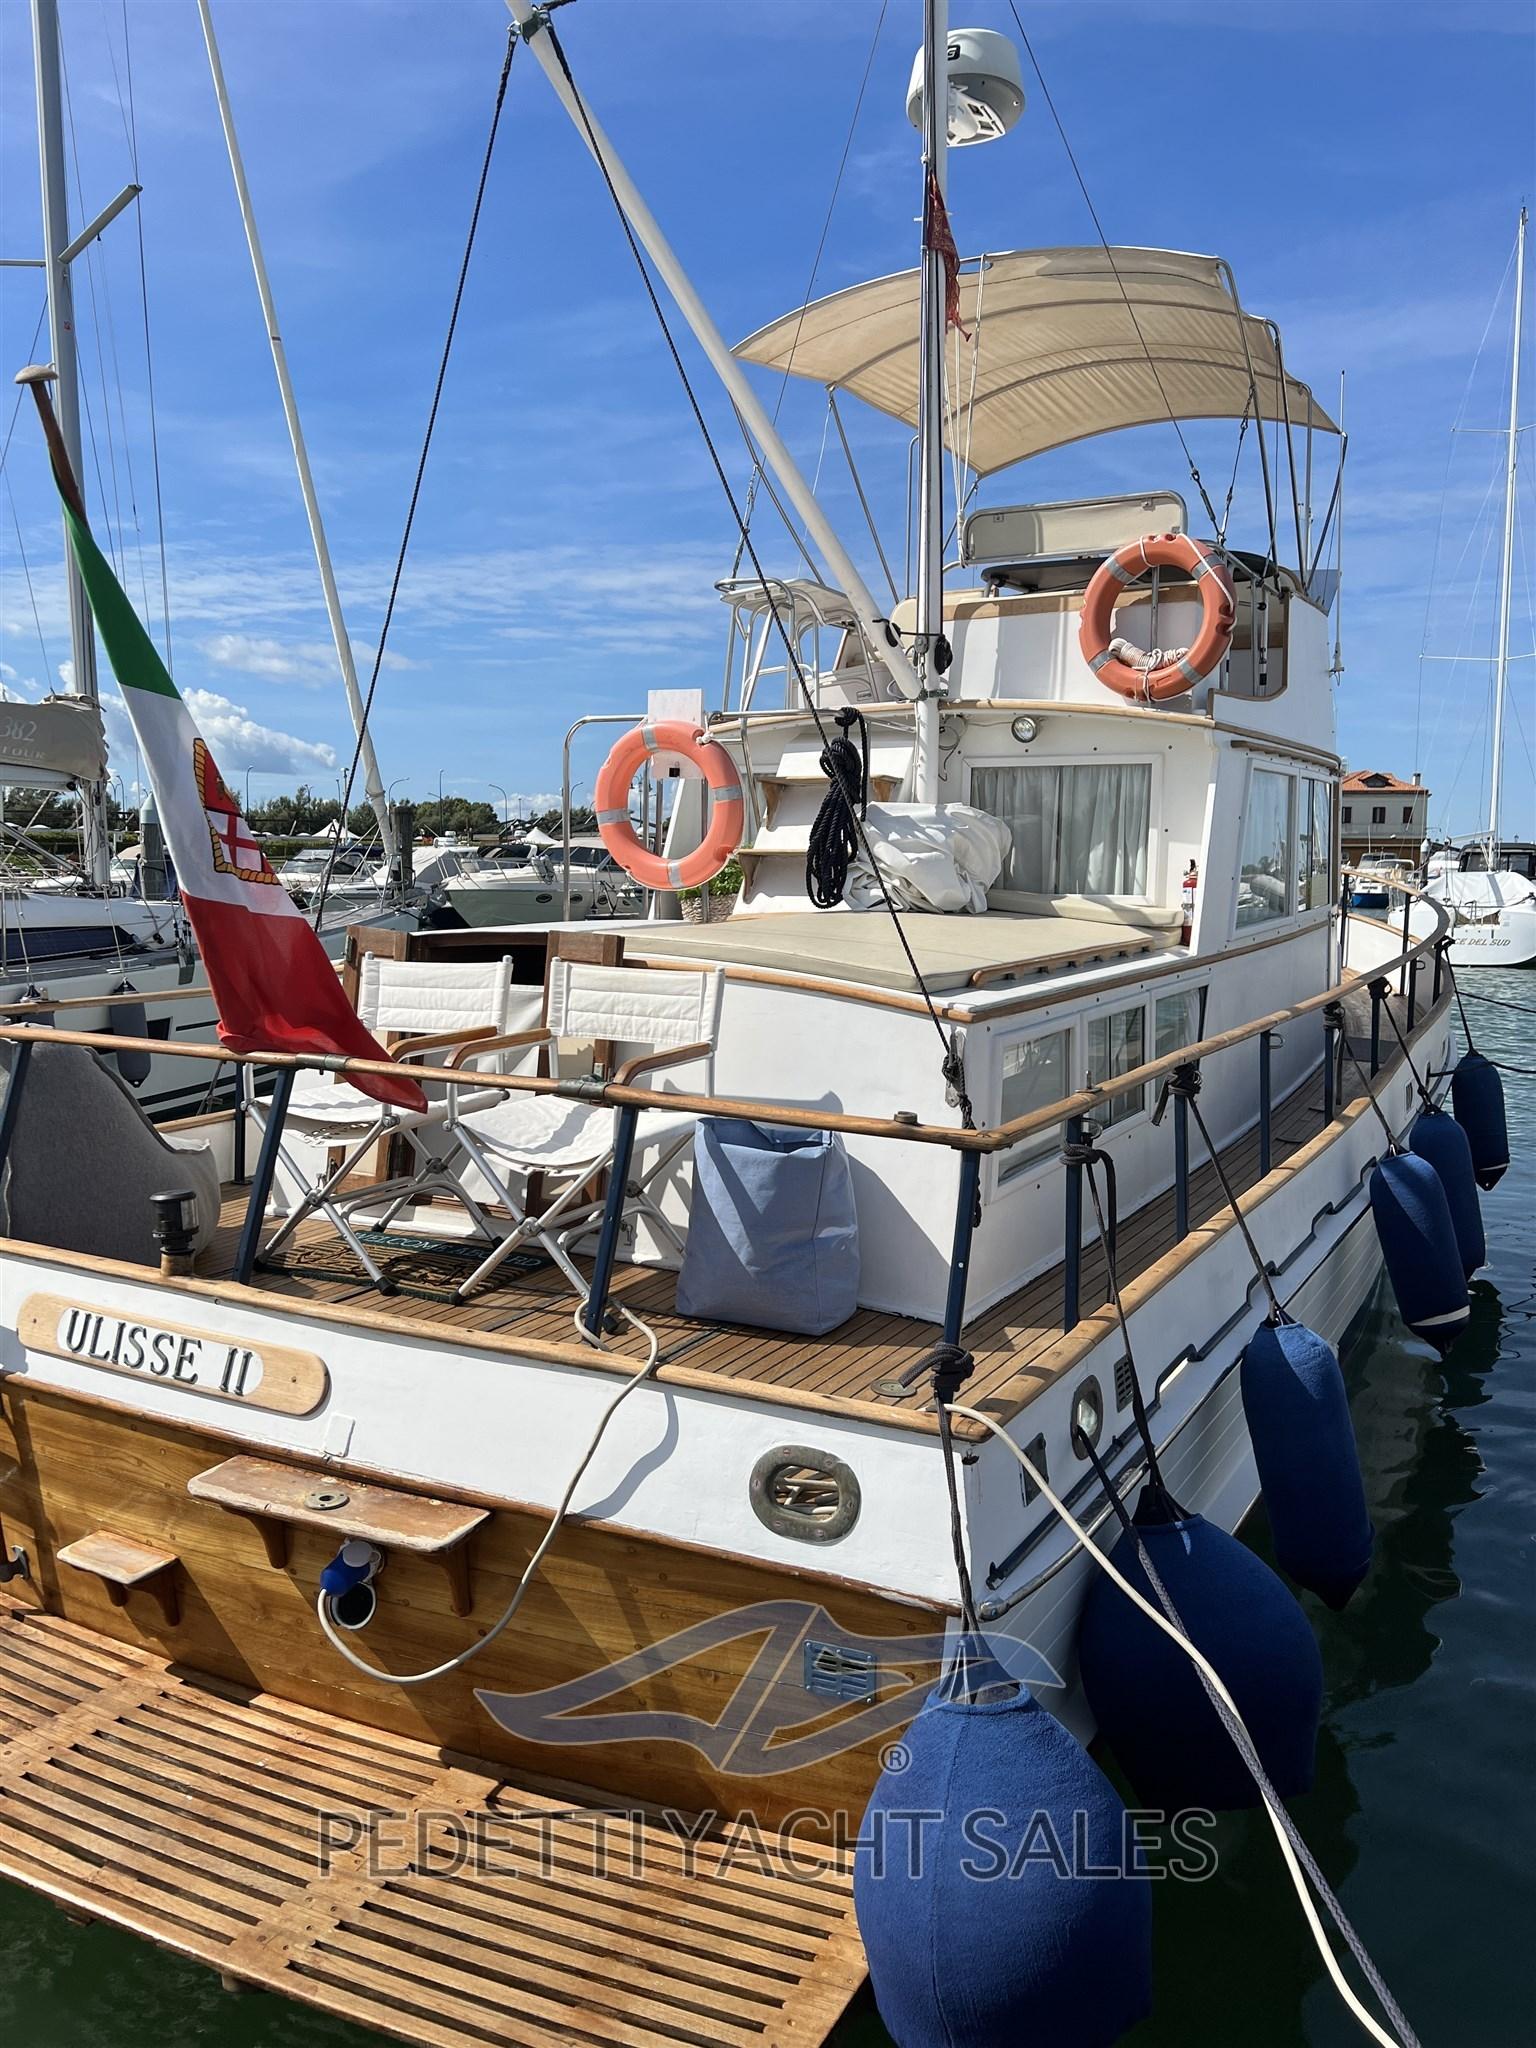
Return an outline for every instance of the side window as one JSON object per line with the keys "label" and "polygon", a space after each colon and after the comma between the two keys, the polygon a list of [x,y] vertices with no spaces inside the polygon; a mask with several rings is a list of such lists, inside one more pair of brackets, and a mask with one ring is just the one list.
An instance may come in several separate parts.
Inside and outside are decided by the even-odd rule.
{"label": "side window", "polygon": [[[1146,1063],[1146,1013],[1143,1005],[1087,1018],[1086,1043],[1089,1082],[1094,1085],[1103,1084]],[[1146,1107],[1146,1089],[1144,1084],[1110,1098],[1102,1113],[1110,1125],[1140,1113]]]}
{"label": "side window", "polygon": [[1161,1058],[1197,1041],[1203,1029],[1204,988],[1191,988],[1170,996],[1156,998],[1154,1009],[1154,1042],[1152,1058]]}
{"label": "side window", "polygon": [[1286,916],[1293,910],[1294,782],[1290,776],[1256,768],[1251,773],[1243,830],[1236,923],[1239,930]]}
{"label": "side window", "polygon": [[1386,807],[1382,805],[1372,806],[1371,820],[1372,824],[1386,824]]}
{"label": "side window", "polygon": [[1348,824],[1352,822],[1352,806],[1346,804],[1342,808],[1341,817],[1343,824]]}
{"label": "side window", "polygon": [[1402,810],[1402,821],[1405,826],[1411,825],[1413,818],[1413,810],[1411,805],[1405,805]]}
{"label": "side window", "polygon": [[[1064,1099],[1071,1091],[1071,1029],[1065,1029],[1003,1045],[1000,1111],[1004,1123]],[[1059,1131],[1051,1128],[999,1155],[998,1182],[1000,1186],[1059,1147]]]}

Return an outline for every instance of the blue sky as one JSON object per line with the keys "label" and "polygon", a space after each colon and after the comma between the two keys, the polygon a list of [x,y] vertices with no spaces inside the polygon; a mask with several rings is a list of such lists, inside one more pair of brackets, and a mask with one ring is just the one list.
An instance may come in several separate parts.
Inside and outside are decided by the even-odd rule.
{"label": "blue sky", "polygon": [[[1503,422],[1515,211],[1536,189],[1536,32],[1529,0],[1209,6],[1047,3],[1020,7],[1110,239],[1223,253],[1250,308],[1279,320],[1291,365],[1329,403],[1346,369],[1350,434],[1340,738],[1352,763],[1426,773],[1439,826],[1475,827],[1486,782],[1489,665],[1419,656],[1486,656],[1491,646],[1500,449],[1488,431]],[[711,585],[730,568],[734,534],[593,169],[526,52],[516,60],[455,356],[373,723],[386,777],[409,792],[540,795],[558,787],[560,734],[581,711],[642,709],[649,687],[719,684],[725,618]],[[504,46],[501,0],[214,0],[224,61],[354,641],[365,669],[382,614]],[[233,781],[251,770],[252,796],[335,779],[350,740],[192,0],[128,0],[174,663]],[[728,337],[737,339],[801,299],[880,10],[879,0],[581,0],[558,17],[574,68]],[[125,215],[75,279],[94,437],[85,479],[98,530],[122,531],[127,586],[159,622],[159,580],[136,233]],[[912,263],[918,183],[902,99],[919,28],[916,0],[891,0],[816,286],[822,292]],[[58,531],[33,422],[20,418],[0,491],[0,681],[34,695],[67,656]],[[1033,80],[1024,123],[1006,143],[955,160],[950,205],[962,251],[1091,241],[1093,229]],[[66,64],[85,218],[130,176],[121,0],[62,0]],[[1176,440],[1165,426],[1082,444],[988,481],[982,503],[1188,485]],[[27,9],[0,8],[0,255],[35,253],[38,207]],[[1526,455],[1516,593],[1505,828],[1536,832],[1536,641],[1530,592],[1536,548],[1536,457]],[[887,536],[900,553],[905,431],[848,406],[849,425]],[[0,363],[28,361],[42,290],[36,272],[0,270]],[[825,426],[820,393],[797,384],[783,404],[790,444],[815,469]],[[823,500],[862,559],[861,524],[840,463],[826,459]],[[1195,456],[1224,493],[1235,428],[1196,429]],[[1006,0],[953,1],[953,19],[1012,30]],[[1231,538],[1259,542],[1259,499],[1244,482]],[[738,483],[746,465],[724,407],[700,377]],[[759,527],[770,566],[790,564],[787,536]],[[1525,421],[1536,420],[1536,349],[1530,349]]]}

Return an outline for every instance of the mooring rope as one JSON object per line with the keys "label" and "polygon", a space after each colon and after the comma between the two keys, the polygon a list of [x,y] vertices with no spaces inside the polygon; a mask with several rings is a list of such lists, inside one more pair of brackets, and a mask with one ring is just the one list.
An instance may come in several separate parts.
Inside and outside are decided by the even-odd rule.
{"label": "mooring rope", "polygon": [[[867,723],[861,711],[851,705],[835,714],[840,733],[823,747],[819,764],[830,785],[810,829],[806,866],[806,894],[815,907],[825,909],[841,905],[850,867],[860,848],[855,820],[866,820],[869,791],[869,741]],[[849,734],[856,725],[859,736],[858,746]]]}
{"label": "mooring rope", "polygon": [[[330,1610],[330,1596],[322,1590],[317,1598],[317,1616],[328,1642],[355,1670],[378,1682],[407,1688],[428,1683],[456,1672],[498,1639],[514,1618],[566,1520],[574,1494],[619,1407],[657,1368],[660,1341],[655,1331],[619,1303],[614,1306],[647,1340],[647,1355],[641,1366],[623,1385],[604,1410],[574,1470],[544,1534],[534,1550],[503,1613],[487,1631],[463,1651],[428,1670],[407,1675],[386,1671],[358,1657],[338,1634]],[[577,1304],[575,1316],[578,1333],[589,1343],[600,1349],[602,1344],[580,1321],[586,1302]]]}
{"label": "mooring rope", "polygon": [[[1003,1444],[1082,1547],[1134,1605],[1180,1648],[1192,1663],[1258,1789],[1315,1944],[1340,1997],[1367,2034],[1383,2048],[1421,2048],[1418,2039],[1327,1884],[1268,1777],[1251,1736],[1220,1675],[1190,1639],[1180,1623],[1159,1612],[1123,1575],[1078,1521],[1025,1452],[996,1420],[976,1408],[952,1402],[950,1412],[982,1425]],[[1395,2032],[1388,2035],[1363,2005],[1340,1968],[1307,1887],[1308,1878],[1363,1970]],[[1150,1583],[1167,1597],[1138,1537],[1138,1553]],[[1124,1512],[1111,1485],[1110,1496]]]}

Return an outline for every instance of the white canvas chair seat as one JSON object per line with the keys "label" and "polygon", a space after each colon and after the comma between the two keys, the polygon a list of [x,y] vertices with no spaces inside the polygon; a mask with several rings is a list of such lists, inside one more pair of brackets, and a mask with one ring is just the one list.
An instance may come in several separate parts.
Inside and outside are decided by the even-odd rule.
{"label": "white canvas chair seat", "polygon": [[[385,1228],[407,1202],[439,1192],[465,1208],[477,1230],[490,1231],[488,1219],[447,1162],[459,1148],[444,1136],[455,1093],[464,1092],[478,1105],[493,1105],[499,1098],[493,1090],[459,1091],[442,1082],[425,1081],[426,1107],[418,1110],[379,1103],[342,1077],[305,1069],[295,1078],[282,1135],[303,1137],[328,1146],[320,1170],[306,1169],[280,1141],[278,1154],[288,1212],[261,1252],[266,1261],[314,1214],[324,1214],[376,1286],[385,1284],[380,1270],[352,1225],[352,1212],[367,1207],[374,1227]],[[392,960],[370,953],[360,963],[357,1008],[361,1020],[380,1037],[404,1037],[389,1050],[404,1067],[428,1059],[440,1064],[469,1063],[479,1042],[501,1037],[541,1001],[538,990],[513,989],[511,960],[470,963]],[[345,1184],[378,1146],[397,1136],[409,1141],[414,1163],[405,1175],[348,1189]],[[260,1124],[261,1104],[252,1104]]]}
{"label": "white canvas chair seat", "polygon": [[[520,1246],[539,1243],[585,1300],[588,1286],[569,1249],[605,1206],[596,1181],[612,1162],[619,1126],[615,1109],[561,1095],[504,1094],[490,1107],[464,1102],[449,1109],[449,1127],[513,1224],[457,1290],[462,1299],[479,1286]],[[703,1067],[702,1087],[709,1084],[723,978],[717,969],[703,972],[624,968],[557,959],[551,963],[545,1042],[577,1040],[614,1047],[614,1069],[609,1078],[659,1090],[680,1086],[679,1074]],[[682,1241],[660,1208],[654,1186],[690,1143],[696,1119],[689,1111],[643,1110],[636,1120],[635,1161],[623,1197],[627,1213],[640,1213],[681,1255]],[[530,1190],[546,1205],[535,1214]]]}

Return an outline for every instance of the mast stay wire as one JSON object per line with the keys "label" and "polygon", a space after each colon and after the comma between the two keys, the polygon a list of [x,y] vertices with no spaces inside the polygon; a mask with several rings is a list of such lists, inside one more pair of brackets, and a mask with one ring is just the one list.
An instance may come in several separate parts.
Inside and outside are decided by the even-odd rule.
{"label": "mast stay wire", "polygon": [[[1416,688],[1415,719],[1415,754],[1421,767],[1423,759],[1421,743],[1423,668],[1429,642],[1431,610],[1438,575],[1440,552],[1443,542],[1451,472],[1457,439],[1466,415],[1478,369],[1515,263],[1515,248],[1513,244],[1494,295],[1447,438],[1446,457],[1435,538],[1428,575]],[[1459,573],[1473,536],[1495,486],[1491,479],[1487,495],[1467,533],[1453,576]],[[1437,743],[1441,716],[1437,713],[1436,730],[1431,739],[1431,749]]]}
{"label": "mast stay wire", "polygon": [[[167,558],[153,358],[148,297],[142,195],[134,204],[139,281],[159,565],[165,666],[172,672],[172,645]],[[135,101],[129,27],[128,0],[121,0],[126,88],[126,116],[134,183],[140,183]]]}
{"label": "mast stay wire", "polygon": [[[824,751],[830,752],[834,737],[810,688],[796,648],[738,502],[644,256],[595,135],[587,107],[552,19],[548,15],[536,16],[529,29],[545,34],[578,110],[587,146],[600,172],[691,411],[740,536],[742,548],[759,583],[805,707],[817,729]],[[975,1129],[974,1111],[965,1084],[958,1034],[949,1037],[918,963],[884,873],[874,856],[858,806],[844,784],[835,777],[832,783],[875,880],[912,977],[942,1047],[942,1069],[949,1101],[960,1110],[964,1129]]]}
{"label": "mast stay wire", "polygon": [[[40,612],[25,546],[20,518],[9,476],[5,468],[24,391],[18,388],[0,454],[0,475],[3,479],[15,529],[18,553],[43,661],[44,687],[48,687],[54,674],[52,663],[42,626]],[[29,348],[29,359],[35,359],[37,344],[47,316],[46,296],[35,324]]]}
{"label": "mast stay wire", "polygon": [[1198,491],[1214,531],[1218,518],[1180,421],[1169,398],[1159,370],[1118,267],[1099,214],[1015,1],[1008,0],[1010,11],[1103,250],[1172,425],[1180,445],[1191,478]]}
{"label": "mast stay wire", "polygon": [[[820,268],[888,12],[889,0],[882,1],[835,175],[812,263],[797,313],[796,325],[785,367],[781,375],[771,417],[776,426],[792,374],[794,358]],[[744,524],[750,529],[758,488],[767,482],[770,497],[794,536],[795,530],[768,479],[766,464],[740,423],[754,462],[744,498]],[[731,573],[732,579],[739,573],[745,545],[739,539]]]}
{"label": "mast stay wire", "polygon": [[351,808],[353,792],[402,578],[445,384],[518,38],[514,27],[508,37],[447,328],[383,618],[378,635],[362,712],[345,782],[340,829],[332,846],[315,900],[313,926],[318,932],[345,833],[345,820]]}

